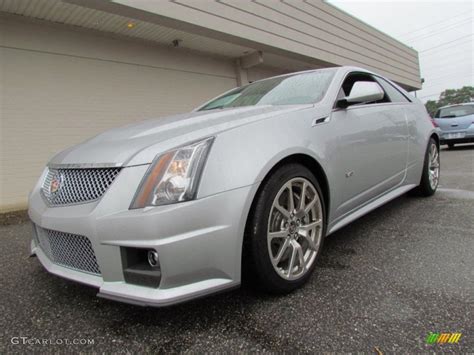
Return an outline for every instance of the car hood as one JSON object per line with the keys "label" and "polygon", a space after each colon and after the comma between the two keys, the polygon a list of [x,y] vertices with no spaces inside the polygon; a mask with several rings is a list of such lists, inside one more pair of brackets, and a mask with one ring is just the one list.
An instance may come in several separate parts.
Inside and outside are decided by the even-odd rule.
{"label": "car hood", "polygon": [[[293,105],[291,106],[254,106],[206,111],[197,111],[144,121],[113,129],[100,134],[93,138],[63,151],[52,158],[49,164],[53,165],[58,164],[120,166],[127,166],[151,163],[156,154],[181,145],[250,123],[306,108],[313,105]],[[147,150],[147,154],[139,154]]]}

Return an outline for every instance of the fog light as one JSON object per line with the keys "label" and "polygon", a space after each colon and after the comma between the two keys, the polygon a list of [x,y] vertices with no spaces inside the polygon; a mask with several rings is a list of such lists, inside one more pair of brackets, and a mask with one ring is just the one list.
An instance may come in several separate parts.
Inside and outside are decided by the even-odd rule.
{"label": "fog light", "polygon": [[149,265],[153,268],[157,268],[159,267],[159,263],[158,254],[155,250],[149,250],[148,253],[148,261]]}
{"label": "fog light", "polygon": [[161,280],[161,272],[158,254],[155,250],[129,247],[121,247],[121,253],[124,279],[126,283],[148,287],[158,288]]}

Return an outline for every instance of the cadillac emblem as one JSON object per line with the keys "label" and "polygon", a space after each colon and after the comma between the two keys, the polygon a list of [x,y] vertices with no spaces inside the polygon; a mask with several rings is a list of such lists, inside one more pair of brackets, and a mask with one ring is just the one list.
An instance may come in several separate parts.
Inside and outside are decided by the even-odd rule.
{"label": "cadillac emblem", "polygon": [[62,174],[58,172],[52,177],[49,188],[49,191],[50,195],[54,196],[55,195],[58,193],[62,186],[64,178]]}

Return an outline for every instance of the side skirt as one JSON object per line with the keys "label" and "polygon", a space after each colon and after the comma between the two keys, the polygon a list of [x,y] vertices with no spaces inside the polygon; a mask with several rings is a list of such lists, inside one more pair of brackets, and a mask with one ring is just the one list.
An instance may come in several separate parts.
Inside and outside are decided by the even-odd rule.
{"label": "side skirt", "polygon": [[398,197],[412,189],[417,186],[414,184],[410,184],[401,186],[383,195],[355,210],[355,211],[344,217],[340,220],[333,223],[329,226],[327,236],[339,229],[368,213],[386,203]]}

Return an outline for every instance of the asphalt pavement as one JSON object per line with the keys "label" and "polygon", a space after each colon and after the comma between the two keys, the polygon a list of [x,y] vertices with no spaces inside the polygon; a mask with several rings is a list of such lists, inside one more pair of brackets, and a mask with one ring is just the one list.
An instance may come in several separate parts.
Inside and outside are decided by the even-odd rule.
{"label": "asphalt pavement", "polygon": [[[439,191],[431,198],[400,197],[339,231],[327,239],[315,272],[306,286],[287,296],[270,296],[256,292],[246,286],[233,291],[168,308],[143,308],[97,298],[95,289],[61,279],[45,272],[36,258],[28,258],[31,226],[26,222],[0,227],[1,271],[0,308],[0,353],[49,352],[115,352],[119,353],[154,352],[246,352],[250,351],[402,353],[435,352],[473,353],[474,346],[474,145],[465,145],[441,152],[442,173]],[[431,332],[450,332],[463,333],[458,344],[426,344],[426,337]]]}

